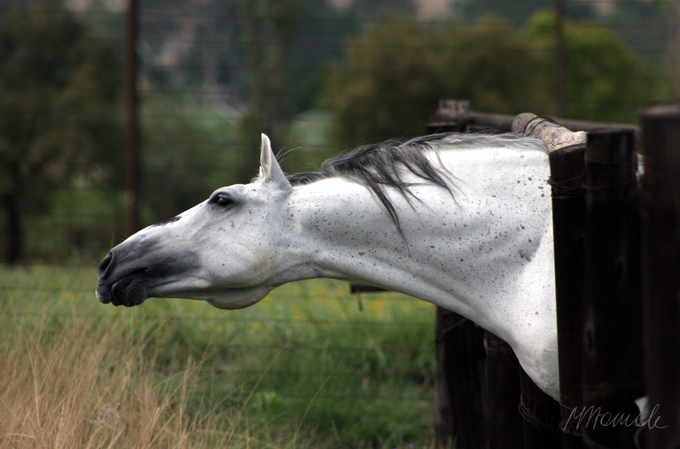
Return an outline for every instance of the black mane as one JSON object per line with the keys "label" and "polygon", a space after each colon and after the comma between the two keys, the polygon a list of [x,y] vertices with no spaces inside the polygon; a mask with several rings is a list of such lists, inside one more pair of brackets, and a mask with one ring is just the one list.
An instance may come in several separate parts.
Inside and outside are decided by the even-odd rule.
{"label": "black mane", "polygon": [[406,142],[390,140],[377,144],[360,146],[351,152],[334,157],[323,162],[318,172],[294,174],[288,177],[292,185],[302,185],[333,177],[342,177],[356,182],[368,188],[378,199],[385,208],[401,233],[400,223],[395,209],[386,192],[386,188],[394,188],[408,200],[417,199],[410,189],[416,183],[403,181],[404,169],[426,182],[439,186],[452,193],[446,178],[452,178],[442,167],[437,167],[426,157],[423,150],[436,148],[437,143],[446,143],[444,139],[452,134],[437,134],[417,138]]}
{"label": "black mane", "polygon": [[417,183],[404,181],[403,174],[409,172],[426,183],[430,183],[445,189],[453,196],[453,177],[443,166],[434,164],[426,155],[424,150],[437,151],[440,147],[477,148],[486,146],[524,148],[529,148],[548,151],[538,139],[523,137],[513,134],[502,134],[498,135],[479,133],[470,134],[460,133],[442,133],[420,137],[404,142],[395,139],[377,144],[361,146],[348,153],[331,158],[322,163],[319,172],[301,173],[287,177],[293,186],[309,184],[319,180],[334,177],[340,177],[354,181],[368,188],[384,206],[403,237],[397,213],[387,194],[387,188],[394,188],[407,200],[417,199],[410,188]]}

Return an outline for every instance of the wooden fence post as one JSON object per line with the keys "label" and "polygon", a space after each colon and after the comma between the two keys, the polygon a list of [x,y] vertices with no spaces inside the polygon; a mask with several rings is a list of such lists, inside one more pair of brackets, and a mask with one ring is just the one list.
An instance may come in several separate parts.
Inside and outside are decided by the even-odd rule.
{"label": "wooden fence post", "polygon": [[551,152],[550,157],[552,193],[556,300],[560,381],[560,389],[562,444],[562,449],[585,447],[581,441],[580,432],[568,422],[571,411],[582,405],[581,377],[582,373],[582,337],[583,313],[582,308],[584,269],[584,255],[586,243],[584,232],[585,205],[583,183],[585,145],[578,145]]}
{"label": "wooden fence post", "polygon": [[484,368],[484,387],[482,388],[485,418],[487,424],[485,445],[486,449],[505,449],[509,447],[524,448],[524,436],[523,419],[519,412],[520,392],[520,376],[521,368],[512,348],[502,339],[485,330],[484,335],[484,349],[486,357]]}
{"label": "wooden fence post", "polygon": [[435,440],[437,447],[452,447],[464,449],[474,449],[481,448],[484,435],[488,430],[485,425],[481,396],[481,375],[484,360],[483,339],[483,331],[471,321],[453,312],[437,308],[436,335],[435,406]]}
{"label": "wooden fence post", "polygon": [[640,257],[640,226],[637,175],[637,156],[634,149],[634,133],[625,131],[600,131],[589,133],[585,160],[586,214],[586,252],[582,337],[583,347],[583,407],[577,411],[590,416],[589,410],[598,411],[581,423],[581,429],[586,443],[594,448],[633,449],[636,426],[618,422],[614,424],[596,418],[605,415],[635,418],[639,415],[634,400],[643,395],[642,363]]}
{"label": "wooden fence post", "polygon": [[680,447],[680,101],[650,106],[642,111],[641,116],[644,144],[645,164],[643,182],[643,294],[644,343],[647,385],[649,396],[649,409],[653,416],[645,423],[650,448],[667,449]]}
{"label": "wooden fence post", "polygon": [[[539,441],[531,447],[540,447],[540,438],[544,440],[544,447],[580,448],[584,447],[579,434],[573,426],[567,426],[570,411],[582,404],[581,382],[582,314],[585,239],[584,235],[585,205],[583,182],[584,171],[585,133],[573,133],[559,126],[551,120],[539,118],[532,114],[519,114],[513,124],[513,131],[540,138],[551,143],[549,156],[551,171],[555,271],[556,291],[561,403],[563,407],[553,411],[543,404],[535,413],[541,413],[543,422],[553,420],[556,432],[561,427],[562,433],[557,441],[549,435],[533,437]],[[526,386],[527,394],[523,391],[523,397],[533,391]],[[542,403],[550,403],[549,398],[544,398]]]}

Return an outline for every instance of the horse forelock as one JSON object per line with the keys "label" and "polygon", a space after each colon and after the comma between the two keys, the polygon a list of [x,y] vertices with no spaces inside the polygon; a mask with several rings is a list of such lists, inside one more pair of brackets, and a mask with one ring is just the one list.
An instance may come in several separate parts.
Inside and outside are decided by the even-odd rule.
{"label": "horse forelock", "polygon": [[403,237],[395,208],[388,195],[387,189],[394,189],[409,201],[416,198],[410,188],[418,183],[404,179],[404,173],[410,173],[419,179],[419,183],[429,183],[446,189],[453,197],[454,177],[441,163],[438,157],[431,157],[432,153],[445,150],[468,149],[487,147],[507,147],[546,151],[545,146],[537,139],[523,137],[513,134],[496,135],[479,133],[470,134],[462,133],[442,133],[420,137],[406,141],[393,139],[377,144],[360,146],[348,153],[339,155],[323,162],[318,172],[300,173],[287,177],[293,186],[309,184],[326,178],[339,177],[359,183],[371,191],[385,208]]}

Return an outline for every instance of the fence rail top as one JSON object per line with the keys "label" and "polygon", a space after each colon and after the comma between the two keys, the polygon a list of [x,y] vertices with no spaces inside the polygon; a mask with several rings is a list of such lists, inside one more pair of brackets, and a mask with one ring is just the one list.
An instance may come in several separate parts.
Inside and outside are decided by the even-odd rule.
{"label": "fence rail top", "polygon": [[[438,108],[432,121],[428,126],[429,129],[444,128],[449,128],[454,124],[463,129],[467,128],[494,129],[505,132],[510,132],[516,116],[512,115],[492,114],[471,111],[469,100],[440,100]],[[574,132],[579,131],[590,132],[600,130],[612,130],[629,131],[639,134],[640,130],[637,125],[592,122],[559,118],[550,118],[556,123]]]}

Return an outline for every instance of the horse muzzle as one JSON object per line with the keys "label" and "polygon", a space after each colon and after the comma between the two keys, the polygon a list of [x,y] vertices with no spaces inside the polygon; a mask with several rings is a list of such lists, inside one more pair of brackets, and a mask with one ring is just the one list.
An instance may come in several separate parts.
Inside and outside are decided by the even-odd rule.
{"label": "horse muzzle", "polygon": [[126,307],[130,307],[138,305],[144,302],[148,296],[148,287],[150,279],[149,274],[150,270],[143,267],[128,266],[121,269],[112,250],[102,261],[99,268],[99,277],[96,288],[96,295],[99,301],[104,304],[110,303],[116,306],[122,305]]}
{"label": "horse muzzle", "polygon": [[132,307],[143,303],[148,297],[160,295],[164,297],[170,296],[176,291],[169,285],[184,285],[177,280],[185,279],[200,266],[199,259],[195,252],[188,249],[181,251],[169,251],[155,238],[135,238],[124,242],[112,249],[99,265],[99,277],[96,288],[96,295],[99,301],[105,304],[111,303],[116,306]]}

